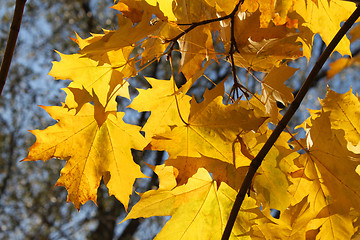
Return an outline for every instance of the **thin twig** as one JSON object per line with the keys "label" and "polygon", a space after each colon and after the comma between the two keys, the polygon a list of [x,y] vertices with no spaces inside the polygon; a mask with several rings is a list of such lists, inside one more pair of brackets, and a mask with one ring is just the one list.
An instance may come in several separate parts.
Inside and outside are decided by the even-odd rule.
{"label": "thin twig", "polygon": [[26,1],[27,0],[16,0],[16,2],[14,14],[12,23],[10,29],[10,31],[4,55],[0,71],[0,97],[4,87],[9,70],[11,63],[17,39],[21,24],[24,8]]}
{"label": "thin twig", "polygon": [[237,195],[232,209],[226,226],[221,240],[228,240],[232,231],[233,227],[239,211],[248,189],[251,186],[252,180],[257,170],[261,166],[262,161],[284,129],[298,108],[304,97],[308,91],[321,68],[342,38],[360,16],[360,7],[357,7],[353,13],[340,29],[318,60],[298,93],[296,97],[289,107],[289,108],[265,144],[257,155],[252,161],[250,165],[249,169],[240,189],[239,193]]}

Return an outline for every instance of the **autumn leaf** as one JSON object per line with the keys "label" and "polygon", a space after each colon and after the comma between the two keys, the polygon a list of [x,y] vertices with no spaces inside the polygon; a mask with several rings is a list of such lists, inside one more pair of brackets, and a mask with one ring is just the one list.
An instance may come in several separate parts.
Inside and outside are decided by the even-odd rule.
{"label": "autumn leaf", "polygon": [[234,150],[234,144],[237,140],[239,135],[246,132],[257,129],[267,118],[261,117],[257,118],[249,107],[245,101],[232,105],[227,105],[223,104],[223,99],[224,87],[220,85],[214,89],[205,92],[203,102],[197,103],[193,97],[189,112],[186,116],[186,109],[180,109],[180,113],[183,120],[181,124],[173,126],[169,126],[166,132],[154,136],[151,142],[151,149],[156,150],[164,150],[168,152],[171,159],[177,156],[198,157],[205,156],[218,159],[222,161],[234,164],[236,168],[242,166],[247,166],[250,160],[240,153],[236,154]]}
{"label": "autumn leaf", "polygon": [[[213,179],[217,182],[218,187],[222,181],[232,188],[237,190],[240,189],[241,184],[248,170],[248,166],[235,167],[233,164],[227,163],[220,160],[203,156],[199,158],[187,157],[178,156],[176,159],[168,159],[164,162],[166,166],[171,166],[177,169],[178,173],[176,177],[176,181],[178,185],[182,185],[188,182],[188,179],[192,177],[200,168],[205,168],[208,172],[212,174]],[[236,149],[240,149],[242,147],[237,146]]]}
{"label": "autumn leaf", "polygon": [[[300,35],[299,39],[303,45],[304,56],[310,59],[314,35],[318,33],[326,44],[327,46],[340,28],[340,23],[349,17],[356,7],[354,3],[340,0],[323,0],[311,1],[305,0],[303,1],[294,1],[293,11],[297,13],[291,16],[293,18],[297,18],[299,22],[299,31]],[[334,50],[343,55],[351,55],[350,48],[350,43],[346,36],[341,41]]]}
{"label": "autumn leaf", "polygon": [[351,58],[345,57],[338,59],[335,61],[329,64],[330,69],[327,72],[327,78],[329,79],[333,77],[340,72],[345,69],[352,66],[356,66],[359,65],[360,60],[360,56],[358,55]]}
{"label": "autumn leaf", "polygon": [[[123,48],[132,46],[136,43],[145,38],[157,29],[159,25],[150,25],[151,15],[149,12],[144,12],[141,22],[134,26],[131,20],[122,15],[118,14],[118,19],[119,29],[112,31],[106,31],[104,35],[100,38],[88,45],[82,49],[81,53],[86,55],[90,57],[95,57],[103,55],[111,51],[117,51]],[[129,34],[123,34],[127,32]]]}
{"label": "autumn leaf", "polygon": [[360,189],[359,185],[360,177],[356,171],[360,160],[360,156],[349,151],[344,137],[344,131],[339,129],[332,129],[331,126],[330,112],[323,112],[319,115],[315,114],[311,120],[312,125],[307,134],[307,142],[308,152],[302,155],[297,163],[298,166],[303,166],[303,174],[292,179],[293,185],[289,190],[293,197],[293,201],[292,205],[302,200],[306,195],[310,204],[310,209],[314,212],[314,216],[309,223],[307,227],[308,230],[319,230],[318,236],[321,236],[327,239],[338,239],[337,235],[342,237],[340,238],[350,239],[354,232],[353,221],[355,220],[349,215],[352,208],[359,212],[360,194]]}
{"label": "autumn leaf", "polygon": [[256,221],[257,224],[253,227],[252,239],[315,239],[317,231],[312,232],[311,230],[307,231],[306,232],[306,228],[310,220],[314,218],[314,212],[310,210],[309,204],[306,197],[302,201],[294,206],[290,206],[284,211],[280,213],[280,218],[278,219],[274,218],[270,213],[270,209],[262,211],[265,217],[261,218]]}
{"label": "autumn leaf", "polygon": [[[128,215],[123,221],[140,217],[163,216],[172,216],[171,218],[155,239],[220,239],[228,217],[231,206],[235,198],[236,192],[225,184],[221,183],[218,189],[217,184],[212,179],[207,171],[203,169],[199,169],[195,175],[190,178],[187,184],[173,188],[169,187],[161,187],[157,190],[150,190],[141,195],[140,201],[133,207]],[[239,214],[234,228],[232,234],[232,239],[238,239],[235,237],[241,235],[245,236],[248,235],[251,228],[250,221],[256,218],[256,212],[259,212],[257,205],[253,199],[247,198]],[[176,177],[172,173],[172,167],[167,167],[169,171],[164,171],[162,166],[155,168],[155,172],[159,173],[160,184],[163,182],[173,182]],[[158,172],[157,168],[163,170]]]}
{"label": "autumn leaf", "polygon": [[[103,39],[110,42],[107,45],[121,48],[125,46],[129,36],[121,34],[125,31],[131,31],[134,35],[129,37],[135,36],[136,42],[143,40],[141,47],[145,50],[141,55],[141,65],[146,63],[154,58],[160,58],[164,53],[169,44],[166,41],[175,37],[182,32],[176,23],[176,18],[173,12],[173,1],[141,0],[132,1],[126,0],[121,0],[112,8],[114,8],[122,12],[123,16],[130,19],[134,23],[139,23],[141,24],[131,26],[130,22],[120,16],[118,17],[123,21],[119,21],[120,29],[122,31],[111,33],[111,39]],[[114,42],[111,45],[110,43],[114,38]],[[153,26],[149,28],[149,30],[147,26]],[[157,17],[152,17],[154,15]]]}
{"label": "autumn leaf", "polygon": [[124,0],[120,1],[110,8],[112,8],[121,11],[123,15],[124,16],[130,19],[133,23],[137,23],[141,21],[142,20],[143,12],[142,10],[141,12],[141,6],[138,1],[128,0]]}
{"label": "autumn leaf", "polygon": [[[240,67],[252,69],[256,71],[263,71],[267,72],[274,67],[279,67],[284,59],[295,59],[301,57],[302,53],[300,49],[301,46],[297,40],[298,34],[295,29],[288,28],[284,25],[276,26],[274,24],[270,24],[267,28],[262,28],[260,24],[260,19],[261,13],[257,11],[253,13],[243,12],[239,12],[235,20],[235,26],[234,30],[235,39],[239,53],[234,53],[235,64]],[[230,26],[229,22],[223,21],[224,26],[220,30],[222,40],[228,52],[229,51],[231,36]]]}
{"label": "autumn leaf", "polygon": [[145,0],[146,2],[152,6],[158,6],[161,12],[167,17],[169,21],[175,21],[177,20],[173,12],[173,7],[175,4],[176,3],[172,0]]}
{"label": "autumn leaf", "polygon": [[[358,116],[359,114],[359,98],[352,94],[351,88],[346,94],[340,94],[333,91],[328,87],[326,96],[324,100],[321,100],[322,109],[321,111],[311,110],[312,116],[320,116],[324,112],[329,113],[331,128],[333,129],[344,130],[345,138],[347,142],[347,146],[349,150],[355,153],[360,153],[359,146],[360,137]],[[306,125],[311,126],[311,118],[310,118],[302,125],[303,129]]]}
{"label": "autumn leaf", "polygon": [[[291,196],[287,190],[289,187],[290,183],[288,179],[288,173],[298,169],[293,167],[294,163],[299,156],[299,154],[289,146],[289,140],[291,139],[291,135],[284,132],[280,136],[274,145],[264,159],[253,181],[253,188],[256,195],[256,200],[261,203],[263,209],[276,209],[282,212],[287,209],[291,201]],[[249,154],[256,156],[262,147],[270,136],[272,132],[263,125],[258,133],[250,132],[243,136],[244,140],[247,144]]]}
{"label": "autumn leaf", "polygon": [[256,0],[251,1],[247,0],[241,5],[241,9],[244,13],[246,11],[252,13],[257,11],[258,9],[261,14],[260,19],[260,27],[263,28],[267,28],[272,20],[275,20],[276,16],[280,15],[284,20],[282,21],[282,25],[285,24],[286,17],[290,7],[292,6],[291,1],[276,1],[276,4],[272,1],[268,1]]}
{"label": "autumn leaf", "polygon": [[[88,103],[93,101],[93,97],[86,89],[85,90],[81,84],[75,82],[71,82],[68,87],[63,89],[67,95],[64,107],[67,107],[69,109],[76,109],[76,112],[78,112],[84,104]],[[129,99],[130,99],[129,90],[129,84],[126,80],[122,84],[117,86],[107,100],[106,106],[106,110],[108,111],[117,109],[117,106],[116,97],[119,96]]]}
{"label": "autumn leaf", "polygon": [[351,65],[352,60],[349,58],[341,58],[329,64],[330,69],[327,72],[327,79],[329,79],[333,77],[344,69]]}
{"label": "autumn leaf", "polygon": [[83,106],[79,112],[75,115],[75,110],[69,111],[63,107],[43,107],[50,115],[53,119],[58,120],[58,123],[43,130],[36,130],[30,131],[36,136],[37,140],[34,145],[30,148],[30,153],[23,161],[47,160],[54,158],[67,159],[66,166],[62,169],[60,177],[55,186],[64,186],[68,191],[68,201],[73,202],[77,209],[83,204],[89,200],[96,202],[98,189],[102,177],[109,190],[109,194],[114,195],[127,208],[129,196],[132,192],[132,187],[136,178],[146,177],[141,172],[139,166],[132,161],[131,148],[142,150],[146,142],[139,132],[140,127],[124,123],[122,120],[124,113],[109,112],[96,112],[94,117],[94,107],[88,103]]}
{"label": "autumn leaf", "polygon": [[327,94],[324,100],[321,101],[322,111],[329,112],[329,116],[332,129],[336,129],[343,130],[345,135],[344,136],[348,143],[347,145],[349,150],[356,153],[360,153],[360,123],[359,119],[360,113],[360,103],[359,98],[354,95],[351,90],[344,94],[339,94],[335,92],[328,88]]}
{"label": "autumn leaf", "polygon": [[[96,95],[103,106],[106,107],[113,96],[115,91],[119,91],[118,88],[124,87],[126,90],[121,92],[123,97],[128,97],[127,88],[128,85],[125,79],[135,75],[136,71],[134,61],[128,61],[133,48],[128,48],[126,49],[122,49],[118,51],[107,54],[107,63],[99,64],[99,62],[86,57],[84,55],[78,54],[67,55],[59,53],[61,58],[60,62],[53,62],[53,66],[49,74],[56,79],[68,79],[78,84],[79,89],[81,84],[85,90],[92,96]],[[113,108],[108,111],[117,111]]]}
{"label": "autumn leaf", "polygon": [[[180,71],[184,74],[186,79],[191,79],[196,72],[201,70],[201,65],[204,60],[216,59],[216,56],[213,41],[212,33],[214,29],[214,26],[210,24],[207,24],[196,27],[196,31],[190,31],[178,40],[180,51],[182,54],[180,65]],[[174,11],[175,16],[177,17],[180,28],[182,24],[189,24],[209,19],[216,18],[215,9],[209,5],[206,1],[202,0],[197,1],[181,0],[178,4]],[[184,30],[189,27],[186,25],[181,28]],[[216,27],[219,24],[214,23]]]}
{"label": "autumn leaf", "polygon": [[293,89],[289,88],[283,82],[290,78],[298,69],[289,67],[285,64],[280,66],[279,68],[275,67],[269,72],[262,82],[262,94],[261,99],[264,104],[266,109],[266,113],[269,114],[273,122],[278,122],[278,109],[276,101],[278,101],[285,105],[285,106],[293,101],[294,98],[292,93]]}
{"label": "autumn leaf", "polygon": [[165,42],[175,37],[181,33],[181,29],[175,24],[171,22],[160,20],[159,21],[155,19],[152,24],[157,26],[156,30],[149,35],[143,42],[141,46],[144,50],[142,54],[141,60],[141,64],[144,64],[151,60],[155,58],[159,60],[160,57],[164,55],[165,50],[166,50],[170,43]]}
{"label": "autumn leaf", "polygon": [[128,107],[132,108],[140,112],[151,111],[151,114],[142,130],[145,132],[147,138],[151,138],[152,136],[160,134],[168,130],[169,126],[175,126],[183,124],[179,113],[185,116],[189,114],[190,103],[191,97],[177,91],[178,90],[172,77],[170,80],[160,80],[152,78],[146,78],[152,87],[146,90],[138,89],[139,94]]}

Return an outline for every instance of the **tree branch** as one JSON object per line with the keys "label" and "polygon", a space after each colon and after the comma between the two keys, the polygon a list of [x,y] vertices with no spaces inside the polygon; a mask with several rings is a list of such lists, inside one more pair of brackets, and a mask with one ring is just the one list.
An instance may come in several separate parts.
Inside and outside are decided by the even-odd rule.
{"label": "tree branch", "polygon": [[9,37],[8,38],[4,56],[3,59],[0,71],[0,97],[5,84],[11,63],[17,39],[21,24],[24,8],[26,1],[27,0],[16,0],[16,2],[14,14],[12,23],[10,29]]}
{"label": "tree branch", "polygon": [[271,148],[294,114],[298,108],[304,97],[310,88],[316,76],[321,69],[323,65],[333,51],[336,46],[342,38],[359,17],[360,15],[360,7],[357,7],[353,13],[341,28],[332,40],[329,45],[325,50],[316,63],[313,68],[296,97],[289,107],[289,108],[267,141],[255,158],[252,161],[249,168],[235,201],[222,237],[222,240],[226,240],[229,239],[232,229],[245,196],[247,191],[251,185],[254,176],[257,170],[260,166],[264,158]]}

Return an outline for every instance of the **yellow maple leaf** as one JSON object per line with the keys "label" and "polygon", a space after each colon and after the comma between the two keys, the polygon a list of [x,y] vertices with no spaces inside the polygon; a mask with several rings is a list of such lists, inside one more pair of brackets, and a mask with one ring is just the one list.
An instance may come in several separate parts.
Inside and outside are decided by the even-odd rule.
{"label": "yellow maple leaf", "polygon": [[[67,95],[65,100],[65,104],[64,106],[70,109],[76,109],[77,113],[85,103],[92,102],[94,98],[80,83],[71,82],[68,87],[63,89]],[[116,97],[119,96],[124,97],[130,100],[129,89],[129,84],[126,80],[122,84],[117,86],[107,100],[106,107],[105,106],[106,111],[116,111],[118,103],[117,104]]]}
{"label": "yellow maple leaf", "polygon": [[124,17],[130,18],[133,23],[137,23],[141,21],[142,20],[143,12],[142,10],[141,12],[141,6],[138,1],[130,0],[121,0],[113,6],[111,8],[121,11]]}
{"label": "yellow maple leaf", "polygon": [[347,67],[352,64],[352,59],[348,58],[341,58],[329,64],[329,69],[326,74],[327,75],[327,79],[329,79],[333,77]]}
{"label": "yellow maple leaf", "polygon": [[[179,48],[182,54],[180,65],[180,71],[184,74],[186,79],[192,78],[194,74],[201,69],[201,65],[204,59],[216,59],[212,34],[214,26],[210,24],[206,24],[197,27],[195,31],[190,31],[178,40],[179,44]],[[206,1],[202,0],[196,1],[186,0],[177,1],[177,5],[174,9],[174,13],[178,20],[178,24],[190,24],[204,20],[216,18],[215,9],[209,5]],[[184,30],[189,27],[186,25],[181,27]],[[213,24],[217,26],[217,23]]]}
{"label": "yellow maple leaf", "polygon": [[178,185],[181,185],[187,183],[188,179],[192,177],[200,168],[205,168],[208,172],[212,174],[213,179],[220,185],[221,182],[224,182],[232,188],[237,190],[240,189],[241,184],[248,170],[248,166],[241,166],[237,168],[232,164],[224,162],[220,160],[203,156],[199,158],[189,157],[183,157],[179,156],[174,159],[168,159],[164,162],[166,166],[172,166],[177,169],[178,173],[176,177],[176,181]]}
{"label": "yellow maple leaf", "polygon": [[284,86],[284,81],[290,78],[298,69],[289,67],[285,64],[284,64],[279,67],[274,67],[267,75],[262,82],[262,92],[261,99],[264,104],[266,109],[266,113],[270,115],[272,121],[275,123],[279,122],[278,115],[278,109],[276,101],[278,101],[285,105],[285,106],[293,101],[294,98],[292,93],[293,89],[289,88],[285,85]]}
{"label": "yellow maple leaf", "polygon": [[347,147],[356,153],[360,153],[360,118],[359,120],[360,112],[360,103],[359,98],[354,95],[351,90],[344,94],[339,94],[329,88],[327,94],[324,100],[321,100],[322,110],[329,113],[331,124],[331,129],[339,129],[344,130],[345,138],[348,142]]}
{"label": "yellow maple leaf", "polygon": [[[275,26],[274,24],[269,24],[266,28],[262,28],[260,24],[260,18],[261,14],[259,10],[252,13],[244,12],[240,11],[235,19],[235,24],[234,29],[235,39],[239,53],[235,52],[234,56],[235,64],[240,67],[252,69],[258,71],[263,71],[267,72],[275,66],[279,67],[285,59],[295,59],[302,56],[301,47],[300,43],[297,40],[298,36],[296,29],[288,28],[284,25]],[[222,21],[223,26],[220,30],[220,36],[225,46],[226,50],[228,53],[231,41],[230,22]]]}
{"label": "yellow maple leaf", "polygon": [[125,47],[134,46],[136,43],[145,38],[159,27],[159,25],[151,25],[150,23],[152,15],[149,11],[144,11],[141,22],[140,22],[134,26],[131,20],[120,14],[118,15],[118,19],[119,29],[112,31],[106,31],[104,35],[100,38],[86,46],[82,49],[81,53],[91,57],[101,56],[105,54],[110,51],[116,51]]}
{"label": "yellow maple leaf", "polygon": [[165,43],[167,39],[172,39],[181,33],[181,29],[174,23],[161,20],[159,21],[154,21],[153,24],[159,27],[153,31],[144,41],[141,46],[144,50],[141,56],[141,65],[153,59],[154,58],[158,59],[163,56],[165,51],[170,43]]}
{"label": "yellow maple leaf", "polygon": [[53,158],[67,159],[66,166],[62,169],[60,177],[55,186],[65,186],[68,191],[68,201],[73,202],[77,209],[88,200],[93,200],[96,204],[97,192],[102,176],[109,190],[109,195],[114,195],[127,208],[129,196],[132,192],[132,187],[136,178],[146,177],[141,172],[139,166],[132,161],[131,148],[142,150],[147,143],[140,133],[140,127],[124,123],[122,120],[124,113],[107,112],[100,112],[87,102],[75,116],[75,110],[69,111],[66,108],[54,106],[50,107],[42,107],[59,123],[44,130],[36,130],[30,131],[36,136],[37,140],[34,145],[30,148],[30,153],[23,161],[47,160]]}
{"label": "yellow maple leaf", "polygon": [[358,55],[356,56],[351,58],[345,57],[338,59],[335,61],[329,64],[329,68],[330,68],[327,72],[327,79],[329,79],[333,77],[340,72],[345,69],[352,66],[356,66],[359,65],[360,61],[360,56]]}
{"label": "yellow maple leaf", "polygon": [[[201,168],[195,175],[190,178],[187,184],[173,188],[160,188],[157,190],[150,190],[141,195],[140,201],[133,207],[128,215],[123,221],[140,217],[165,216],[171,215],[172,217],[158,235],[154,239],[220,239],[226,223],[232,205],[235,199],[236,191],[225,184],[221,182],[219,189],[206,170]],[[260,212],[254,199],[246,198],[237,219],[230,239],[236,239],[240,235],[244,236],[248,235],[251,229],[251,221],[256,218],[258,212]],[[155,170],[159,176],[159,182],[168,181],[173,182],[176,177],[172,173],[172,167],[165,167],[170,169],[165,172],[161,166],[161,171],[157,171],[157,166]]]}
{"label": "yellow maple leaf", "polygon": [[169,154],[170,158],[174,158],[177,156],[198,157],[205,156],[218,159],[222,161],[234,164],[236,168],[242,166],[248,166],[249,162],[248,158],[241,154],[240,150],[238,155],[234,149],[234,145],[237,141],[239,135],[252,130],[255,130],[267,119],[263,117],[256,117],[246,101],[241,101],[233,105],[224,105],[223,102],[224,85],[218,85],[215,89],[205,92],[204,97],[204,101],[200,103],[196,103],[195,99],[192,99],[189,114],[185,115],[181,109],[183,123],[173,126],[169,126],[166,132],[153,136],[151,143],[151,148],[155,150],[166,150]]}
{"label": "yellow maple leaf", "polygon": [[145,0],[146,2],[152,6],[158,6],[161,12],[167,17],[169,21],[175,21],[177,20],[173,12],[174,5],[176,5],[176,4],[174,0]]}
{"label": "yellow maple leaf", "polygon": [[[310,59],[314,35],[318,33],[326,44],[328,45],[337,32],[340,28],[340,22],[347,20],[355,9],[355,4],[350,2],[339,0],[319,0],[315,1],[311,0],[303,0],[301,1],[294,1],[293,15],[296,11],[296,15],[291,16],[298,19],[299,23],[299,31],[300,35],[299,39],[303,45],[304,56]],[[350,48],[350,42],[345,35],[335,49],[338,52],[343,55],[351,55]]]}
{"label": "yellow maple leaf", "polygon": [[[291,149],[288,143],[291,137],[288,133],[282,133],[264,159],[253,181],[253,188],[256,194],[256,200],[261,203],[263,209],[276,209],[282,212],[289,206],[292,197],[287,190],[289,186],[289,182],[287,176],[289,172],[293,171],[292,165],[299,155],[296,151]],[[271,135],[272,131],[268,130],[265,124],[258,133],[250,132],[243,136],[244,140],[247,144],[247,147],[251,155],[256,156],[262,147]]]}
{"label": "yellow maple leaf", "polygon": [[[276,10],[274,1],[262,0],[256,0],[250,1],[248,0],[243,2],[245,3],[241,5],[241,10],[243,11],[254,12],[258,10],[261,12],[260,21],[260,25],[263,29],[264,28],[268,27],[270,21],[274,19],[276,15]],[[283,1],[275,1],[278,6],[282,6],[280,2],[285,2]],[[280,8],[282,9],[280,9],[284,17],[284,11],[286,14],[286,9]],[[290,1],[286,1],[286,2],[290,3],[292,2]]]}
{"label": "yellow maple leaf", "polygon": [[[93,46],[90,46],[83,51],[90,55],[99,54],[105,49],[116,49],[132,45],[139,41],[144,40],[141,47],[145,50],[141,55],[141,63],[143,64],[153,59],[161,57],[169,44],[166,40],[174,38],[181,33],[181,29],[177,25],[175,16],[172,9],[176,5],[174,1],[152,0],[120,0],[112,7],[122,12],[122,16],[119,16],[119,30],[110,32],[110,33]],[[103,49],[95,49],[102,44]],[[124,32],[128,32],[128,34],[124,34]],[[133,25],[130,23],[137,23]],[[133,42],[130,41],[131,38]]]}
{"label": "yellow maple leaf", "polygon": [[354,218],[350,215],[350,211],[354,210],[359,212],[360,197],[360,177],[356,170],[360,160],[360,156],[349,151],[344,137],[344,131],[339,129],[331,129],[331,123],[330,112],[324,112],[315,114],[311,120],[312,124],[308,132],[307,141],[309,152],[302,154],[296,164],[303,167],[303,172],[292,179],[293,185],[288,189],[293,196],[292,205],[294,205],[301,201],[306,196],[310,204],[310,208],[314,215],[306,229],[319,231],[318,236],[327,239],[339,239],[338,236],[344,239],[350,239],[355,232],[353,224]]}
{"label": "yellow maple leaf", "polygon": [[169,126],[183,125],[179,112],[186,117],[189,113],[190,103],[191,97],[177,91],[178,90],[172,77],[170,80],[160,80],[152,78],[146,78],[152,87],[146,90],[138,89],[139,94],[128,107],[132,108],[140,112],[151,111],[151,114],[146,123],[142,129],[145,133],[146,138],[150,138],[155,135],[160,134],[168,130]]}
{"label": "yellow maple leaf", "polygon": [[280,212],[280,217],[281,218],[277,219],[270,215],[270,210],[263,210],[262,213],[266,217],[260,218],[256,221],[257,225],[253,226],[252,239],[294,239],[298,240],[307,239],[316,239],[317,231],[308,231],[307,227],[310,221],[316,216],[314,212],[310,210],[309,204],[306,197],[302,201],[294,206],[290,206],[284,211]]}
{"label": "yellow maple leaf", "polygon": [[[98,61],[88,58],[81,54],[77,54],[67,55],[59,53],[62,59],[58,62],[53,62],[53,66],[49,74],[56,79],[68,79],[78,84],[79,89],[81,84],[85,90],[92,96],[96,95],[99,99],[100,103],[105,107],[116,92],[121,93],[124,98],[129,96],[127,87],[128,85],[124,79],[134,76],[136,73],[135,62],[129,58],[133,48],[131,47],[118,50],[107,54],[107,62],[100,63]],[[119,92],[119,88],[121,88],[124,87],[124,91]],[[117,108],[107,109],[113,112]]]}
{"label": "yellow maple leaf", "polygon": [[198,27],[196,31],[192,31],[188,33],[184,36],[178,40],[180,50],[182,54],[180,65],[180,70],[184,75],[186,79],[192,78],[196,73],[202,69],[202,64],[205,59],[208,61],[211,59],[216,59],[215,51],[213,45],[213,41],[212,34],[211,30],[207,24],[203,26]]}

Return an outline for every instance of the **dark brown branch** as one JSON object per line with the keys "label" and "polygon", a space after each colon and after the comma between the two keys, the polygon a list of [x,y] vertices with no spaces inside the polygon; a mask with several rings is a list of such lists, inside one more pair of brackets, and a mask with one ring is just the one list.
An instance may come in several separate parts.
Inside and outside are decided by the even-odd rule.
{"label": "dark brown branch", "polygon": [[250,188],[253,178],[257,170],[261,166],[262,161],[273,145],[290,120],[298,108],[304,97],[310,88],[316,76],[322,67],[325,62],[333,51],[336,46],[350,28],[360,16],[360,7],[357,7],[353,13],[340,29],[318,60],[298,93],[296,97],[289,107],[289,108],[267,141],[255,158],[252,161],[249,168],[235,201],[222,237],[222,240],[226,240],[229,239],[231,232],[239,211],[248,189]]}
{"label": "dark brown branch", "polygon": [[9,37],[8,38],[4,56],[3,59],[0,71],[0,96],[4,87],[9,70],[11,63],[17,39],[21,24],[24,8],[26,1],[27,0],[16,0],[16,2],[14,14],[12,23],[10,29]]}

